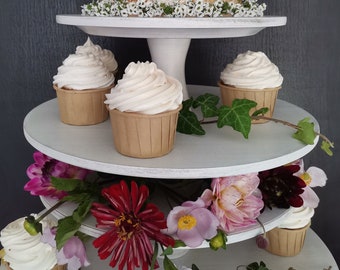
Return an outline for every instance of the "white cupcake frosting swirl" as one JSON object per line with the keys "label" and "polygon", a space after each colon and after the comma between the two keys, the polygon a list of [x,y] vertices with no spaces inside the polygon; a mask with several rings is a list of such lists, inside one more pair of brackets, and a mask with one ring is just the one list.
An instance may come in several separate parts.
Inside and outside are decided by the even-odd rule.
{"label": "white cupcake frosting swirl", "polygon": [[83,44],[85,45],[77,46],[76,50],[76,54],[92,54],[98,57],[104,64],[108,69],[108,70],[112,72],[117,70],[118,66],[118,64],[113,53],[109,50],[105,49],[102,49],[99,45],[95,45],[91,40],[88,36],[88,40]]}
{"label": "white cupcake frosting swirl", "polygon": [[131,62],[126,68],[122,79],[120,79],[115,87],[111,89],[111,93],[106,95],[107,100],[104,102],[109,105],[109,110],[117,109],[123,112],[136,112],[144,114],[155,114],[176,109],[179,107],[183,100],[182,87],[181,83],[177,80],[165,74],[162,70],[158,69],[155,63],[151,62],[136,62],[138,63]]}
{"label": "white cupcake frosting swirl", "polygon": [[76,90],[84,90],[89,89],[104,88],[109,86],[113,84],[114,80],[114,75],[110,72],[99,58],[92,54],[71,54],[64,60],[62,65],[58,69],[58,73],[53,78],[53,84],[55,84],[60,88],[64,88]]}
{"label": "white cupcake frosting swirl", "polygon": [[302,228],[306,226],[311,220],[314,214],[314,208],[306,207],[302,206],[296,208],[292,207],[292,211],[290,215],[278,226],[279,228],[294,229]]}
{"label": "white cupcake frosting swirl", "polygon": [[[39,269],[48,270],[52,269],[56,265],[57,261],[56,255],[58,251],[50,245],[40,241],[41,235],[40,233],[34,236],[32,236],[25,230],[23,224],[25,220],[24,217],[14,221],[9,224],[1,231],[0,238],[1,243],[4,248],[5,252],[4,260],[9,263],[11,268],[14,270],[19,270],[23,269],[28,270],[35,270]],[[42,221],[43,229],[55,225],[50,221],[45,219]]]}
{"label": "white cupcake frosting swirl", "polygon": [[279,71],[278,67],[270,61],[268,57],[262,52],[256,52],[248,51],[238,55],[234,61],[226,66],[224,70],[221,73],[220,78],[223,83],[229,85],[234,86],[239,88],[254,89],[258,89],[273,88],[281,86],[283,81],[283,78]]}

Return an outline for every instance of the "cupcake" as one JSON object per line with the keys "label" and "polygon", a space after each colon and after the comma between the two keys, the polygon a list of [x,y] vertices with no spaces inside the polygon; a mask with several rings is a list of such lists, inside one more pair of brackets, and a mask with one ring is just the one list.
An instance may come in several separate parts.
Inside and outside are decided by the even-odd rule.
{"label": "cupcake", "polygon": [[109,71],[113,73],[114,75],[117,73],[118,69],[118,64],[113,53],[109,50],[105,49],[102,49],[99,45],[95,45],[91,40],[89,36],[88,38],[84,45],[78,46],[77,46],[75,54],[92,54],[96,56],[102,61]]}
{"label": "cupcake", "polygon": [[[281,87],[283,80],[283,78],[279,71],[278,67],[270,61],[268,57],[262,52],[256,52],[248,51],[238,55],[236,59],[232,63],[227,65],[221,73],[219,83],[222,102],[224,105],[231,106],[234,99],[247,99],[255,101],[257,104],[256,108],[252,109],[250,112],[251,115],[255,110],[265,107],[269,109],[265,116],[272,117],[277,97],[278,91]],[[260,120],[253,120],[252,123],[263,123],[268,121],[262,119]]]}
{"label": "cupcake", "polygon": [[[12,222],[3,229],[0,234],[0,241],[3,247],[0,253],[2,253],[2,263],[7,270],[23,270],[21,269],[30,270],[42,269],[51,270],[65,270],[67,269],[66,265],[57,265],[57,250],[50,245],[42,242],[40,233],[32,237],[25,229],[24,226],[25,216]],[[41,222],[43,229],[56,225],[52,221],[45,219]]]}
{"label": "cupcake", "polygon": [[310,226],[311,222],[311,219],[314,214],[314,208],[306,207],[302,206],[302,207],[293,208],[291,215],[279,226],[268,232],[266,234],[269,244],[266,250],[271,253],[276,255],[283,256],[294,256],[300,253],[303,247],[307,230]]}
{"label": "cupcake", "polygon": [[114,85],[114,76],[97,56],[90,53],[88,54],[71,54],[64,60],[62,65],[58,69],[58,73],[53,78],[53,86],[56,91],[57,95],[60,116],[61,122],[72,125],[93,125],[105,121],[109,116],[104,104],[105,94],[110,92],[110,90]]}
{"label": "cupcake", "polygon": [[157,67],[155,63],[151,62],[132,62],[126,68],[122,79],[118,80],[117,84],[106,97],[105,105],[106,103],[109,109],[115,148],[120,153],[127,156],[141,158],[149,158],[162,156],[170,152],[173,148],[176,132],[177,120],[183,97],[181,83],[177,80],[167,75]]}

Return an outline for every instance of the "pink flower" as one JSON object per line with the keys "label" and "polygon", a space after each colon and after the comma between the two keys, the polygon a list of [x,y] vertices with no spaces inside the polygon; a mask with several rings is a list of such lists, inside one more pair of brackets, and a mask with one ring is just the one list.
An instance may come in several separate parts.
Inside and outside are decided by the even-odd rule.
{"label": "pink flower", "polygon": [[81,268],[79,267],[86,267],[90,265],[86,255],[86,250],[83,243],[78,237],[74,236],[69,239],[58,253],[57,256],[57,260],[58,264],[62,265],[67,264],[67,269],[70,270],[77,270]]}
{"label": "pink flower", "polygon": [[217,229],[219,224],[218,219],[206,208],[205,203],[200,197],[195,202],[191,201],[184,202],[181,206],[174,207],[170,212],[167,218],[167,225],[168,227],[167,234],[176,235],[181,240],[189,247],[196,247],[202,244],[205,239],[210,239],[214,237],[217,233]]}
{"label": "pink flower", "polygon": [[304,188],[304,192],[300,195],[303,199],[304,203],[303,206],[306,207],[316,208],[317,207],[319,202],[319,198],[312,188],[315,187],[322,187],[326,185],[327,180],[327,176],[325,172],[321,169],[313,166],[308,168],[305,172],[304,168],[304,164],[303,159],[300,159],[293,163],[298,165],[300,166],[300,170],[294,174],[299,177],[306,183],[306,187]]}
{"label": "pink flower", "polygon": [[33,155],[35,163],[29,166],[26,172],[30,179],[23,188],[27,191],[30,191],[31,195],[38,195],[47,196],[60,199],[66,195],[66,192],[57,190],[51,183],[51,176],[56,177],[63,178],[84,179],[88,175],[90,171],[59,161],[49,157],[42,153],[37,151]]}
{"label": "pink flower", "polygon": [[[70,270],[77,270],[81,267],[86,267],[90,265],[86,255],[86,250],[82,241],[76,236],[72,236],[64,245],[57,254],[57,263],[60,265],[68,264],[67,269]],[[45,229],[41,238],[41,241],[50,245],[51,247],[56,248],[56,243],[55,238],[56,232],[56,228],[52,228],[50,229]]]}
{"label": "pink flower", "polygon": [[252,173],[250,174],[217,178],[213,178],[211,185],[212,190],[205,190],[202,196],[206,203],[207,204],[212,203],[211,208],[212,211],[219,220],[221,229],[227,232],[231,232],[239,228],[243,228],[256,223],[256,219],[260,214],[260,212],[264,205],[261,194],[257,188],[259,184],[260,180],[257,175],[257,173]]}

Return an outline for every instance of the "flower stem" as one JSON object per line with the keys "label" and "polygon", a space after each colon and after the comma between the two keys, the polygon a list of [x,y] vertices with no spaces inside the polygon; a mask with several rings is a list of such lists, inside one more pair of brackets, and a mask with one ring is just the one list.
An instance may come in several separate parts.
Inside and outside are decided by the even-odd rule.
{"label": "flower stem", "polygon": [[36,223],[38,223],[42,220],[52,212],[64,203],[66,201],[61,200],[59,201],[50,208],[46,210],[43,214],[36,219]]}
{"label": "flower stem", "polygon": [[[274,118],[264,116],[260,115],[258,116],[251,116],[252,119],[257,120],[261,119],[276,122],[274,123],[279,123],[290,127],[295,129],[298,130],[300,129],[300,127],[296,125],[286,121]],[[318,132],[314,131],[315,133],[316,134],[325,141],[333,148],[334,148],[334,144],[324,135]]]}

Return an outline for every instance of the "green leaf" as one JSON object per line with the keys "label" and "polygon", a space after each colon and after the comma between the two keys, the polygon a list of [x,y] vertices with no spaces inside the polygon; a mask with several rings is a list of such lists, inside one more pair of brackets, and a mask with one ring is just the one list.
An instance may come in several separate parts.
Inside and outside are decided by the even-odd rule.
{"label": "green leaf", "polygon": [[256,102],[245,99],[235,99],[230,107],[224,105],[220,107],[219,114],[217,124],[218,128],[222,128],[224,126],[231,126],[235,130],[241,132],[244,138],[248,138],[251,126],[251,118],[249,114],[250,109],[255,107],[257,105]]}
{"label": "green leaf", "polygon": [[72,217],[73,216],[68,216],[58,221],[58,227],[55,239],[57,244],[57,249],[60,250],[64,245],[67,241],[69,239],[76,234],[80,227],[81,223],[75,221]]}
{"label": "green leaf", "polygon": [[192,268],[191,266],[192,270],[199,270],[199,268],[194,264],[192,264]]}
{"label": "green leaf", "polygon": [[201,124],[196,115],[196,114],[190,111],[183,111],[181,110],[179,114],[177,126],[177,131],[181,133],[187,134],[204,135],[205,133],[204,129],[202,128]]}
{"label": "green leaf", "polygon": [[194,101],[192,106],[195,108],[201,107],[201,110],[204,118],[218,116],[218,110],[217,105],[219,102],[219,98],[218,96],[207,93],[205,94],[200,96],[195,100]]}
{"label": "green leaf", "polygon": [[90,195],[88,195],[88,198],[83,200],[74,211],[73,214],[73,219],[78,222],[80,223],[83,222],[84,218],[86,217],[90,210],[92,205],[92,201]]}
{"label": "green leaf", "polygon": [[260,264],[256,262],[250,264],[245,268],[248,270],[269,270],[266,266],[264,262],[262,261],[261,260]]}
{"label": "green leaf", "polygon": [[263,108],[262,108],[258,110],[257,110],[251,115],[254,116],[263,115],[269,111],[269,108],[265,107]]}
{"label": "green leaf", "polygon": [[51,176],[51,182],[54,187],[59,190],[68,191],[72,191],[78,188],[83,185],[83,181],[78,179],[63,178],[59,178]]}
{"label": "green leaf", "polygon": [[308,117],[299,121],[297,125],[299,128],[293,135],[294,138],[306,144],[314,144],[314,141],[316,137],[316,134],[314,130],[314,123],[310,122],[310,120]]}
{"label": "green leaf", "polygon": [[175,240],[175,243],[174,248],[182,247],[186,247],[186,245],[183,241],[179,240]]}
{"label": "green leaf", "polygon": [[326,141],[322,141],[321,145],[321,149],[325,152],[330,156],[333,156],[333,153],[331,149],[329,148],[333,147],[330,143]]}
{"label": "green leaf", "polygon": [[163,266],[164,270],[178,270],[177,268],[171,260],[166,256],[165,257],[163,261]]}

